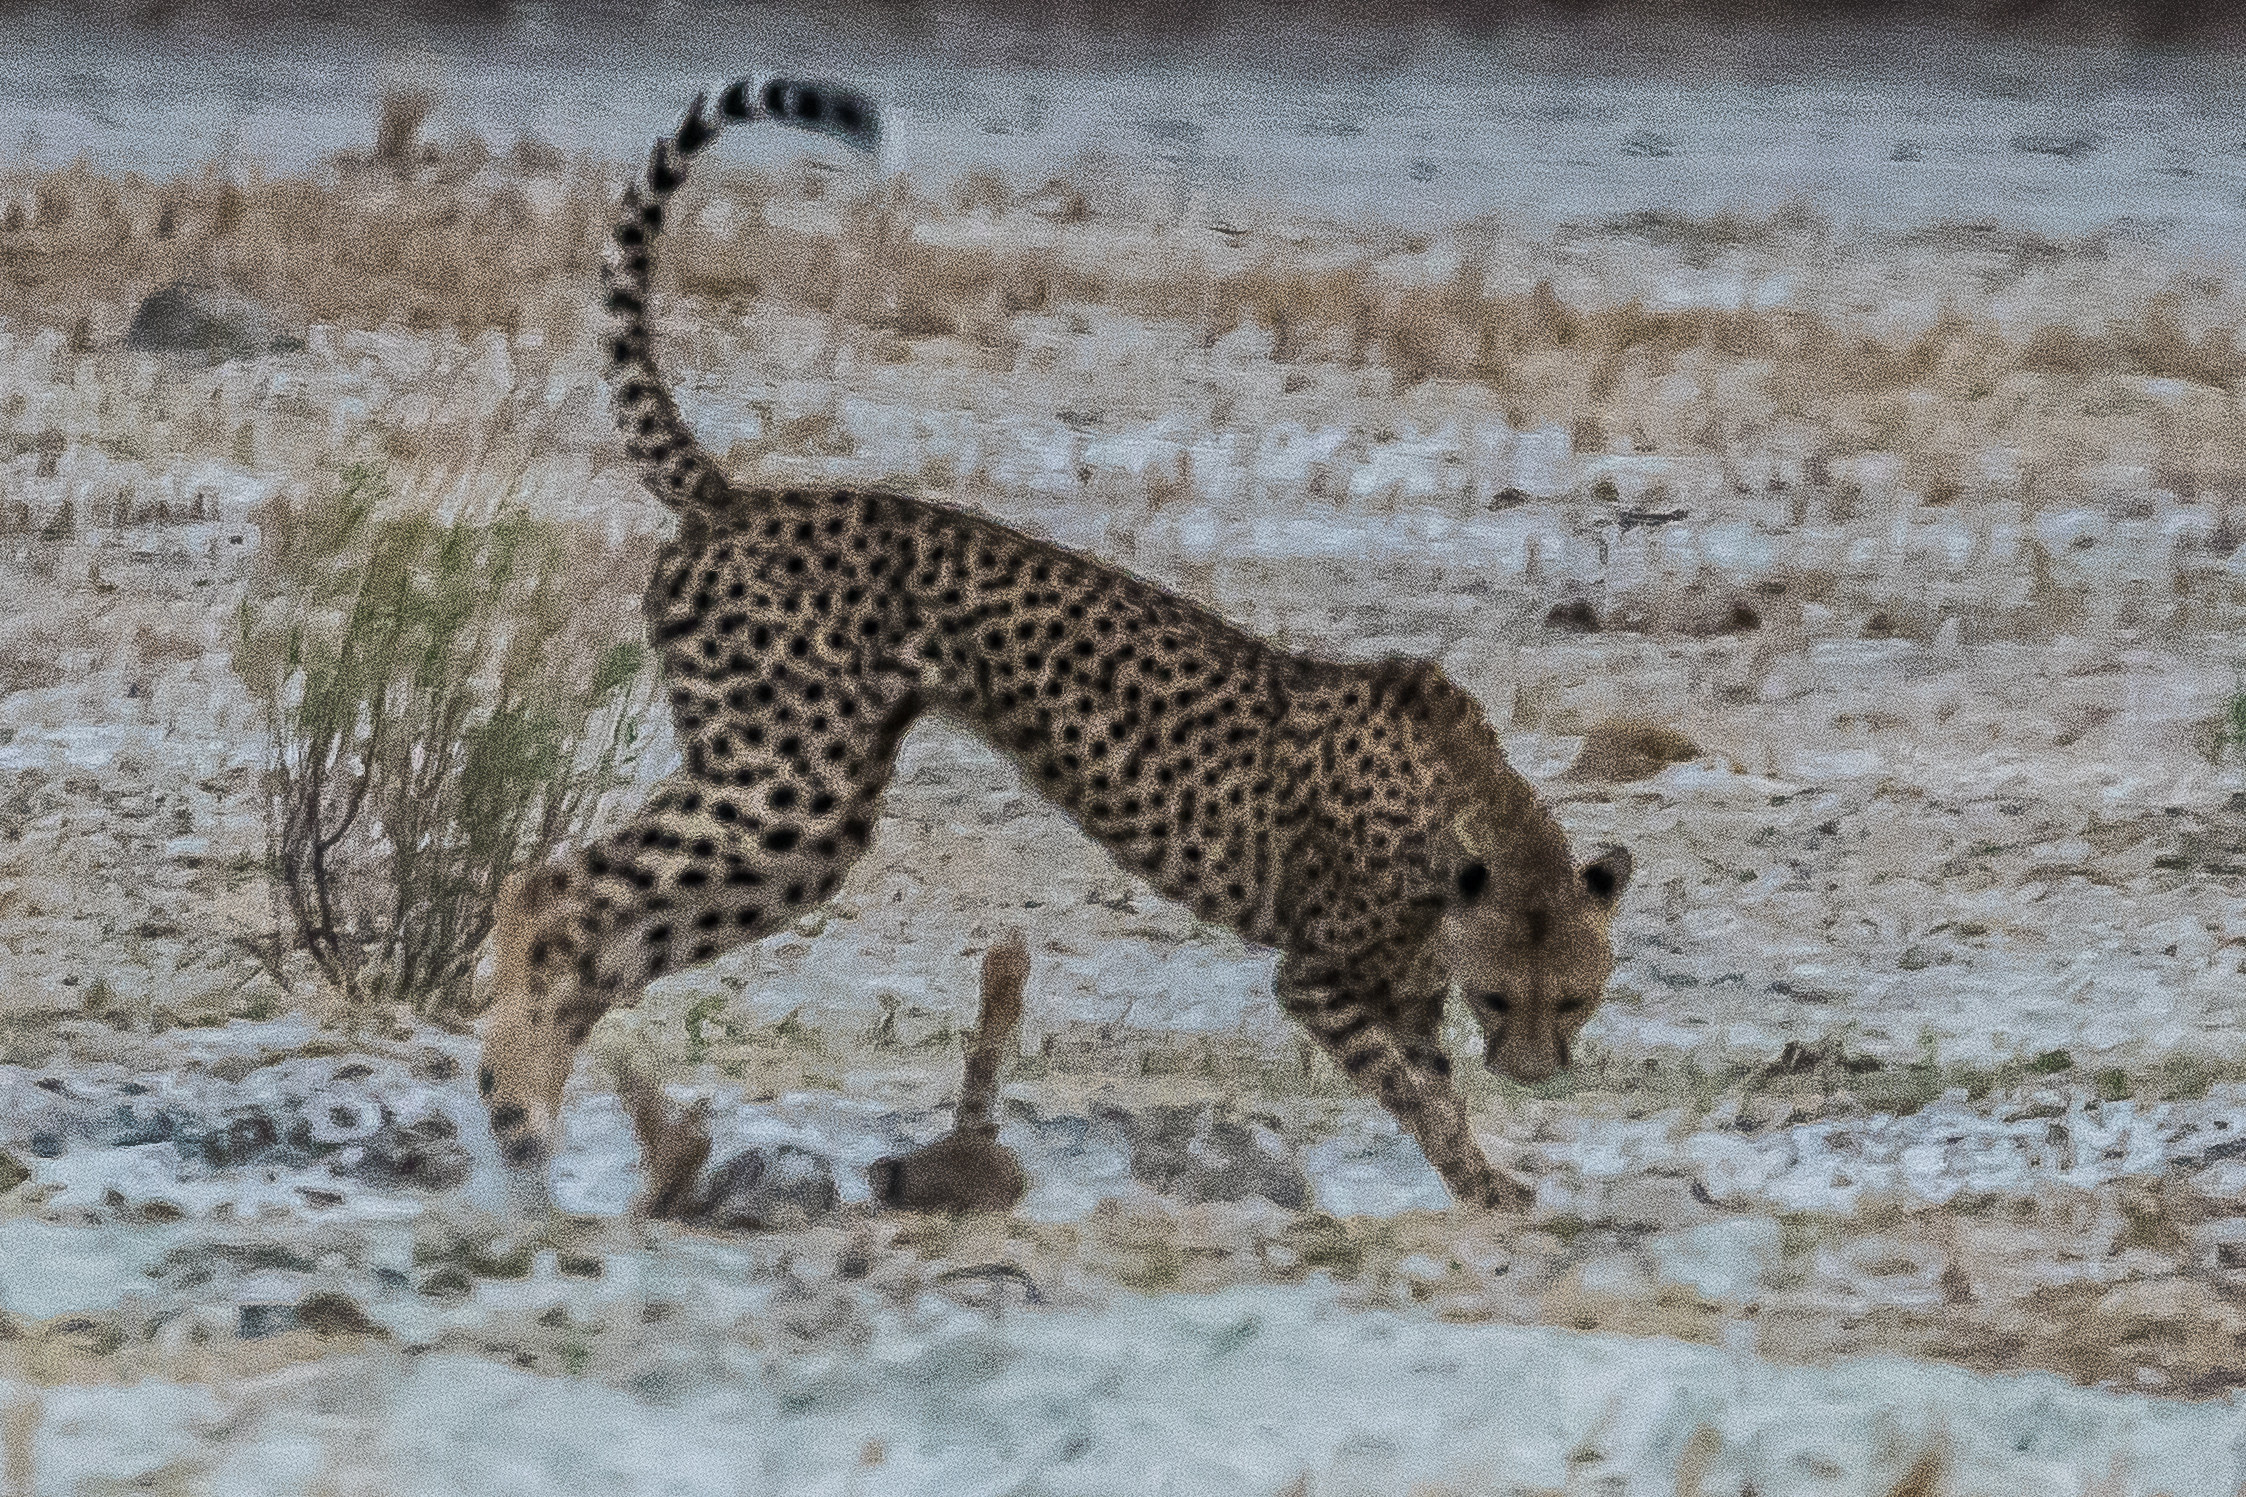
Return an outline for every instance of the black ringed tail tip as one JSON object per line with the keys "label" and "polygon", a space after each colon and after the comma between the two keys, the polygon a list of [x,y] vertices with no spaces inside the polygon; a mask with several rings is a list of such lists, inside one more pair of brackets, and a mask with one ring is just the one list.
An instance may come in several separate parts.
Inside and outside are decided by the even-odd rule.
{"label": "black ringed tail tip", "polygon": [[648,313],[654,242],[665,226],[665,203],[686,181],[692,159],[710,145],[728,124],[762,118],[832,138],[859,152],[873,152],[880,140],[879,113],[868,96],[845,85],[814,79],[737,80],[719,91],[713,112],[709,94],[696,95],[672,133],[652,144],[643,173],[622,193],[611,232],[611,251],[602,270],[605,307],[615,321],[603,346],[618,382],[614,404],[618,428],[644,482],[657,497],[674,508],[710,509],[728,504],[732,492],[716,462],[688,428],[654,362]]}
{"label": "black ringed tail tip", "polygon": [[846,85],[816,80],[771,79],[764,84],[758,99],[764,113],[783,124],[827,134],[860,151],[872,151],[880,142],[879,114],[867,97]]}

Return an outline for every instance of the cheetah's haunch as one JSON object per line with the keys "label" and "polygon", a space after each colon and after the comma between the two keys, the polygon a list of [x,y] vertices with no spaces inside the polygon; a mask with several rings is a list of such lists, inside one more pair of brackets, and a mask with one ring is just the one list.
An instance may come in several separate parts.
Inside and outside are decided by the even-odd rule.
{"label": "cheetah's haunch", "polygon": [[1484,1160],[1439,1038],[1442,1006],[1455,984],[1482,1023],[1488,1066],[1527,1081],[1552,1075],[1600,998],[1613,964],[1607,926],[1632,866],[1617,848],[1578,868],[1559,825],[1507,761],[1480,707],[1430,662],[1345,663],[1281,651],[1158,585],[960,509],[890,493],[738,488],[685,426],[652,357],[648,311],[652,248],[687,162],[728,121],[771,118],[870,147],[879,129],[871,106],[847,89],[775,79],[698,99],[623,198],[604,280],[617,327],[608,341],[619,425],[648,486],[681,517],[645,599],[685,763],[626,826],[580,852],[512,880],[501,901],[481,1085],[505,1157],[521,1166],[544,1161],[574,1051],[600,1016],[656,978],[770,934],[829,897],[866,846],[901,736],[932,710],[978,730],[1127,867],[1204,918],[1279,950],[1278,999],[1411,1132],[1459,1200],[1524,1205],[1529,1193]]}

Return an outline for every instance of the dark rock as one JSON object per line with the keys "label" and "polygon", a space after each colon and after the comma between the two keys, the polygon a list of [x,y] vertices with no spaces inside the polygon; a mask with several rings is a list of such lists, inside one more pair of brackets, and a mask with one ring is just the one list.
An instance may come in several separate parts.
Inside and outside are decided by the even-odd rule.
{"label": "dark rock", "polygon": [[182,282],[162,287],[142,300],[124,337],[127,349],[199,354],[218,362],[272,352],[301,349],[302,341],[286,334],[272,313],[258,303],[218,287]]}
{"label": "dark rock", "polygon": [[1102,1114],[1129,1138],[1133,1176],[1155,1189],[1189,1202],[1231,1201],[1260,1196],[1288,1209],[1306,1209],[1310,1200],[1309,1180],[1289,1146],[1268,1120],[1238,1117],[1224,1103],[1160,1105],[1133,1114],[1114,1109]]}
{"label": "dark rock", "polygon": [[271,1243],[197,1242],[174,1249],[148,1271],[148,1277],[172,1289],[191,1289],[210,1284],[224,1275],[247,1272],[311,1273],[315,1267],[311,1259],[291,1248]]}
{"label": "dark rock", "polygon": [[14,1156],[4,1150],[0,1150],[0,1195],[4,1195],[31,1177],[33,1171]]}
{"label": "dark rock", "polygon": [[690,1216],[721,1228],[766,1230],[802,1227],[834,1210],[839,1200],[831,1162],[821,1155],[795,1145],[783,1144],[770,1150],[749,1147],[712,1169]]}
{"label": "dark rock", "polygon": [[298,1327],[298,1313],[295,1305],[265,1304],[250,1304],[239,1307],[237,1334],[244,1339],[256,1339],[285,1332]]}
{"label": "dark rock", "polygon": [[1595,633],[1601,630],[1601,622],[1593,606],[1585,599],[1577,598],[1557,603],[1549,610],[1544,622],[1547,629],[1570,632]]}
{"label": "dark rock", "polygon": [[393,1121],[390,1111],[375,1099],[353,1093],[323,1089],[305,1100],[303,1116],[305,1128],[312,1142],[325,1152],[356,1144],[371,1144]]}
{"label": "dark rock", "polygon": [[2071,161],[2079,157],[2094,153],[2101,147],[2102,141],[2095,133],[2083,132],[2067,134],[2019,134],[2012,137],[2010,143],[2012,149],[2019,153],[2057,156]]}
{"label": "dark rock", "polygon": [[437,1114],[406,1125],[397,1123],[384,1111],[385,1125],[366,1145],[358,1165],[340,1172],[381,1187],[411,1186],[429,1190],[449,1190],[464,1184],[472,1171],[472,1155],[457,1139],[457,1128],[451,1119]]}
{"label": "dark rock", "polygon": [[97,1356],[110,1356],[124,1344],[126,1334],[109,1319],[82,1315],[71,1315],[47,1322],[41,1329],[42,1338],[52,1343]]}
{"label": "dark rock", "polygon": [[1675,763],[1689,762],[1700,755],[1701,749],[1690,737],[1648,717],[1626,716],[1603,720],[1586,734],[1576,757],[1562,773],[1565,779],[1622,782],[1643,781]]}
{"label": "dark rock", "polygon": [[308,1295],[293,1308],[296,1322],[322,1337],[337,1335],[386,1335],[384,1328],[369,1317],[356,1300],[341,1292],[323,1291]]}
{"label": "dark rock", "polygon": [[418,1291],[425,1296],[438,1299],[457,1299],[466,1297],[473,1289],[473,1278],[466,1269],[458,1265],[447,1265],[437,1269],[422,1281]]}
{"label": "dark rock", "polygon": [[179,1119],[169,1111],[155,1108],[145,1108],[135,1103],[120,1103],[113,1110],[105,1125],[96,1125],[94,1142],[113,1147],[128,1147],[173,1141],[179,1133]]}
{"label": "dark rock", "polygon": [[534,1265],[534,1250],[529,1244],[496,1240],[488,1243],[467,1243],[463,1250],[465,1264],[477,1277],[512,1280],[528,1278]]}
{"label": "dark rock", "polygon": [[199,1146],[205,1163],[217,1168],[239,1167],[258,1159],[279,1142],[281,1133],[270,1117],[261,1109],[245,1109],[232,1114],[222,1126],[204,1135]]}
{"label": "dark rock", "polygon": [[994,1125],[951,1132],[918,1150],[877,1160],[867,1171],[874,1199],[886,1207],[910,1210],[962,1212],[1009,1211],[1027,1191],[1028,1177],[1013,1152],[997,1142]]}

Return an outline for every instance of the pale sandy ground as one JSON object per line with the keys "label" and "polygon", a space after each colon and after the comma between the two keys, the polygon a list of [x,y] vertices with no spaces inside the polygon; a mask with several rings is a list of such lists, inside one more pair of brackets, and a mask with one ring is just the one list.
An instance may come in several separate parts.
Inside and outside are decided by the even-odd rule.
{"label": "pale sandy ground", "polygon": [[[0,1491],[1885,1492],[1934,1451],[1957,1492],[2234,1493],[2244,1479],[2246,1172],[2246,784],[2224,742],[2242,604],[2236,401],[2205,338],[2240,321],[2226,266],[2203,252],[2235,191],[2160,226],[2026,231],[2023,219],[1841,230],[1811,215],[1426,225],[1422,237],[1280,199],[1225,218],[1121,170],[1081,222],[1046,198],[912,207],[918,242],[1213,287],[1232,264],[1371,265],[1379,282],[1535,286],[1578,306],[1807,315],[1898,348],[1950,311],[2012,337],[1865,392],[1786,357],[1695,351],[1600,372],[1562,350],[1480,377],[1409,378],[1325,332],[1290,350],[1254,319],[1064,291],[1029,311],[966,300],[951,327],[812,315],[784,298],[674,301],[670,357],[699,426],[747,472],[934,488],[1158,578],[1303,648],[1433,656],[1479,694],[1578,842],[1626,841],[1639,868],[1615,934],[1621,966],[1573,1076],[1535,1091],[1475,1082],[1485,1143],[1539,1186],[1528,1221],[1459,1217],[1410,1143],[1299,1047],[1268,1002],[1269,960],[1148,896],[977,743],[931,724],[909,739],[874,848],[823,919],[659,989],[604,1030],[577,1079],[555,1189],[572,1218],[537,1240],[479,1214],[501,1204],[454,1037],[338,1042],[225,937],[266,930],[255,716],[225,657],[260,501],[351,455],[504,483],[544,513],[633,536],[661,522],[617,467],[582,325],[481,333],[307,326],[304,350],[205,369],[118,350],[130,298],[89,305],[85,345],[54,325],[0,330],[0,407],[16,440],[0,498],[83,517],[73,539],[0,538]],[[1030,1016],[1005,1125],[1035,1184],[1011,1219],[949,1226],[872,1213],[858,1168],[940,1129],[981,951],[1009,926],[1031,941]],[[792,1144],[832,1163],[840,1202],[809,1226],[711,1235],[630,1223],[636,1154],[608,1070],[634,1053],[716,1102],[719,1151]],[[807,235],[831,234],[857,178],[793,168],[715,197],[696,243],[722,255],[746,204]],[[1701,756],[1627,784],[1563,777],[1588,729],[1627,710],[1692,734]],[[215,522],[106,528],[83,520],[120,493],[218,505]],[[2158,152],[2155,127],[2103,119],[2095,170]],[[2039,327],[2167,353],[2018,352]],[[1970,124],[2003,109],[1966,89],[1929,107]],[[1562,141],[1552,177],[1605,189]],[[2210,142],[2183,192],[2234,169]],[[1547,627],[1575,599],[1609,627]]]}

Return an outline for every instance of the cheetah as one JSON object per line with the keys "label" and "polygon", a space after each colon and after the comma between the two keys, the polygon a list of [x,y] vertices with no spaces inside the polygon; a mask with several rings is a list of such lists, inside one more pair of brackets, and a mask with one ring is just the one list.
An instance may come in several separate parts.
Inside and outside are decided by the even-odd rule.
{"label": "cheetah", "polygon": [[1507,759],[1482,709],[1432,662],[1398,658],[1358,664],[1281,650],[1158,584],[952,505],[880,490],[749,489],[732,482],[684,422],[654,358],[649,311],[654,246],[689,163],[729,123],[769,119],[873,150],[880,128],[872,103],[842,85],[773,78],[698,97],[622,196],[602,277],[613,327],[603,342],[623,444],[648,488],[677,516],[644,600],[683,762],[621,829],[506,884],[496,914],[479,1085],[499,1147],[519,1182],[546,1163],[572,1058],[596,1020],[658,979],[774,933],[827,900],[868,846],[901,737],[926,712],[976,730],[1125,867],[1200,917],[1280,953],[1274,988],[1284,1011],[1411,1133],[1459,1202],[1520,1209],[1532,1193],[1484,1158],[1439,1035],[1442,1011],[1455,985],[1480,1023],[1488,1068],[1530,1082],[1562,1069],[1613,968],[1608,924],[1632,872],[1628,851],[1614,846],[1578,866],[1561,826]]}

